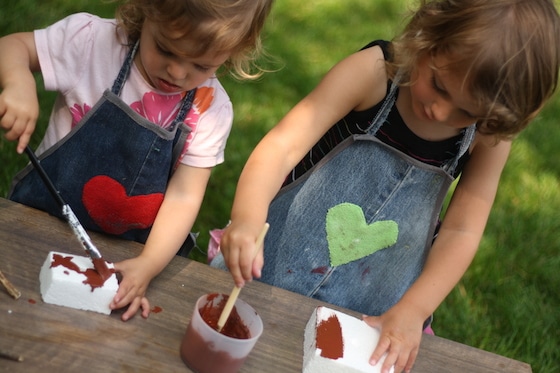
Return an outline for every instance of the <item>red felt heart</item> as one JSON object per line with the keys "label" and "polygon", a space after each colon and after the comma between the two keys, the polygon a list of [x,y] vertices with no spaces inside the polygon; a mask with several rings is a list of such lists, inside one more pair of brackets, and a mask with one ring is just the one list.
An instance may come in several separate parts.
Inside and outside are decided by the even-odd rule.
{"label": "red felt heart", "polygon": [[128,196],[123,186],[117,181],[104,175],[94,177],[85,184],[82,197],[82,201],[91,218],[104,231],[108,233],[118,235],[132,229],[142,229],[150,227],[153,223],[163,200],[163,193],[156,193],[144,195],[132,196]]}

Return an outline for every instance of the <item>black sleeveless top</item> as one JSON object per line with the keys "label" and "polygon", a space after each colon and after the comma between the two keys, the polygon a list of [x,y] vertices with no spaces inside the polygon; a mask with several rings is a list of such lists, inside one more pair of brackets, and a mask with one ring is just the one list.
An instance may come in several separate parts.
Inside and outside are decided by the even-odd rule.
{"label": "black sleeveless top", "polygon": [[[419,137],[408,128],[401,117],[395,105],[393,105],[385,123],[381,127],[376,135],[381,141],[424,163],[440,167],[448,160],[454,157],[458,150],[464,131],[448,139],[437,141],[428,141]],[[328,152],[345,139],[355,134],[364,134],[381,106],[381,102],[363,111],[352,111],[330,128],[324,136],[320,139],[286,178],[284,185],[291,183],[311,168],[325,156]],[[391,58],[389,51],[389,41],[377,40],[366,45],[363,49],[378,45],[382,48],[386,60]],[[454,177],[459,175],[469,157],[468,151],[460,158]],[[387,87],[387,93],[391,84],[389,80]],[[398,96],[398,89],[396,95]]]}

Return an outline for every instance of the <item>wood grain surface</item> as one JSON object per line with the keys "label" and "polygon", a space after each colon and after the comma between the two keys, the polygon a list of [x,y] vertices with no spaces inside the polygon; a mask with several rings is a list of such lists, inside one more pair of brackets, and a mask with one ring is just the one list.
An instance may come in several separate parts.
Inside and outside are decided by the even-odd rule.
{"label": "wood grain surface", "polygon": [[[188,372],[179,355],[179,347],[192,313],[197,298],[204,294],[217,292],[229,294],[233,284],[230,274],[181,257],[175,257],[165,270],[151,283],[147,295],[154,311],[147,320],[137,316],[126,322],[120,321],[120,312],[113,312],[111,316],[47,304],[42,301],[39,288],[39,271],[49,251],[86,255],[66,223],[47,214],[0,198],[0,270],[21,293],[21,297],[16,300],[0,287],[0,351],[24,358],[21,362],[0,358],[0,372],[42,372]],[[303,338],[305,326],[315,307],[327,304],[258,282],[254,281],[243,288],[240,298],[252,305],[263,319],[264,331],[240,372],[268,373],[301,372],[303,357]],[[419,373],[450,372],[531,372],[531,367],[527,364],[437,337],[425,335],[413,372]],[[143,246],[91,232],[92,239],[106,260],[115,262],[137,255]],[[327,305],[355,316],[360,316],[354,312]]]}

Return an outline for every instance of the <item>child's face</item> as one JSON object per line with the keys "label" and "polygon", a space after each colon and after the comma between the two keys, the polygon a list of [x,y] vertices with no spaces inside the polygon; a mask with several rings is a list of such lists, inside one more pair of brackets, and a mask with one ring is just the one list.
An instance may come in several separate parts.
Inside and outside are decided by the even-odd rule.
{"label": "child's face", "polygon": [[189,52],[196,41],[187,37],[177,38],[164,37],[170,33],[163,33],[159,25],[146,20],[143,26],[140,40],[139,51],[135,58],[135,63],[146,80],[156,89],[168,93],[188,91],[198,86],[214,75],[217,69],[230,57],[230,53],[215,53],[209,52],[201,56],[195,57],[189,56]]}
{"label": "child's face", "polygon": [[[482,110],[463,85],[465,74],[457,74],[445,68],[450,60],[444,56],[425,56],[418,61],[417,67],[413,73],[411,79],[414,83],[410,88],[412,103],[412,109],[415,115],[420,121],[432,124],[439,124],[454,128],[461,129],[469,126],[482,117]],[[443,67],[436,69],[431,66]]]}

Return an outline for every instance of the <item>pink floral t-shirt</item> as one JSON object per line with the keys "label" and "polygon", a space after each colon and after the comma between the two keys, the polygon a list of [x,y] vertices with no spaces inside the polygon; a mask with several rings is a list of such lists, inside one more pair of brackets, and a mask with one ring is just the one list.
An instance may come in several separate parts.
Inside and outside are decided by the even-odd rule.
{"label": "pink floral t-shirt", "polygon": [[[111,19],[103,19],[90,14],[78,13],[61,20],[45,29],[34,32],[45,90],[59,91],[44,138],[37,152],[42,153],[63,138],[99,100],[105,90],[111,88],[129,49],[120,42],[125,39],[124,35],[117,36],[116,21]],[[198,87],[192,107],[184,122],[192,129],[179,162],[194,167],[212,167],[224,161],[224,150],[233,120],[233,111],[231,102],[226,92],[216,77],[212,77]],[[130,74],[123,88],[120,98],[143,117],[164,128],[170,125],[185,94],[171,94],[158,91],[148,84],[133,63]]]}

